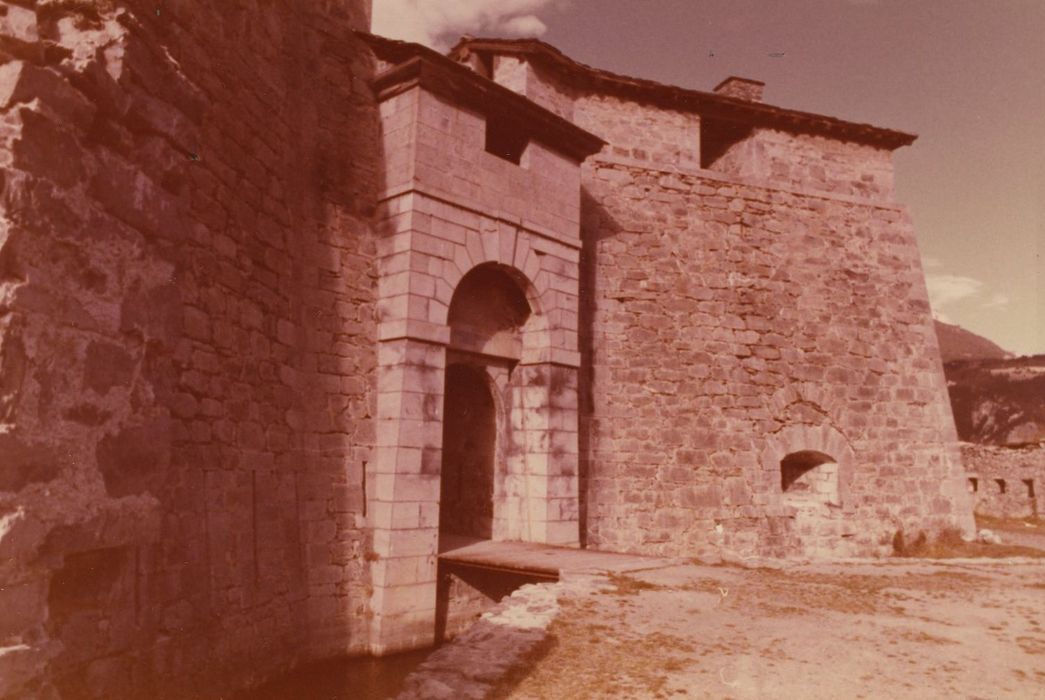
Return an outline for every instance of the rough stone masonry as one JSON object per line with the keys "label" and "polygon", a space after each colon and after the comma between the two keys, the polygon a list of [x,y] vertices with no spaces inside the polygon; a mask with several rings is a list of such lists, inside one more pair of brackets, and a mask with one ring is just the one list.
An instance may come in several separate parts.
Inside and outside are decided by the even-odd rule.
{"label": "rough stone masonry", "polygon": [[758,81],[730,78],[714,92],[684,90],[592,69],[537,41],[464,41],[449,55],[369,36],[366,0],[272,3],[259,0],[4,0],[0,16],[0,697],[187,697],[239,687],[308,660],[429,645],[435,636],[437,552],[457,539],[505,539],[651,554],[849,555],[879,552],[897,529],[971,528],[971,516],[912,227],[893,197],[890,153],[914,140],[908,134],[765,105]]}

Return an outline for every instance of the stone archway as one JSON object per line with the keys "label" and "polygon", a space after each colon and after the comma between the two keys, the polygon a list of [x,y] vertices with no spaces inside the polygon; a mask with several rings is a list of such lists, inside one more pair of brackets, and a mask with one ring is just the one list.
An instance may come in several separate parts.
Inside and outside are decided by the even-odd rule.
{"label": "stone archway", "polygon": [[[546,488],[527,477],[546,437],[538,430],[537,416],[551,403],[547,396],[533,396],[548,390],[526,391],[533,373],[525,358],[528,350],[544,342],[544,321],[527,296],[525,282],[511,267],[488,262],[474,268],[461,278],[448,305],[447,323],[451,332],[447,349],[446,394],[442,467],[450,471],[442,476],[443,485],[452,486],[460,467],[485,459],[489,476],[474,477],[475,487],[489,488],[489,527],[471,527],[468,532],[446,533],[499,540],[512,539],[535,540],[530,518],[541,511],[534,504],[547,499]],[[476,418],[479,405],[487,406],[487,399],[478,396],[482,392],[493,397],[490,417],[481,420],[492,421],[492,439],[482,441],[485,455],[461,453],[462,443],[481,429],[477,424],[463,425],[462,414],[450,415],[451,410],[474,414]],[[454,404],[462,398],[462,386],[453,386],[467,372],[471,378],[473,408]],[[440,512],[461,506],[454,498],[440,502]],[[441,533],[440,551],[446,543]],[[483,381],[489,389],[479,389]],[[441,517],[441,524],[452,522]],[[480,444],[473,441],[472,451]]]}
{"label": "stone archway", "polygon": [[[517,241],[501,236],[499,246],[482,245],[456,248],[454,265],[444,264],[440,278],[429,284],[415,271],[381,277],[381,290],[389,294],[380,326],[376,443],[367,488],[373,534],[371,649],[378,654],[431,643],[436,627],[438,554],[445,549],[442,531],[461,530],[471,537],[577,546],[579,540],[578,481],[576,280],[562,276],[561,262],[555,272],[540,267],[549,256],[533,254],[521,232]],[[484,456],[465,468],[476,472],[480,463],[490,474],[489,438],[456,446],[446,431],[445,420],[467,425],[481,413],[487,437],[493,404],[492,488],[485,475],[477,489],[491,506],[477,507],[468,523],[442,517],[444,456],[444,447],[457,454],[483,445]],[[478,381],[454,379],[457,372],[469,372],[486,383],[488,393],[478,399]],[[470,401],[484,408],[469,415],[447,415]],[[522,264],[512,264],[491,254],[512,250]],[[479,253],[492,256],[472,263]]]}
{"label": "stone archway", "polygon": [[854,460],[853,449],[844,435],[828,423],[818,425],[804,424],[790,425],[767,437],[761,456],[762,468],[761,489],[768,498],[775,500],[785,507],[792,531],[797,537],[802,550],[807,554],[826,554],[846,551],[846,544],[840,541],[846,518],[853,513],[854,506],[849,496]]}

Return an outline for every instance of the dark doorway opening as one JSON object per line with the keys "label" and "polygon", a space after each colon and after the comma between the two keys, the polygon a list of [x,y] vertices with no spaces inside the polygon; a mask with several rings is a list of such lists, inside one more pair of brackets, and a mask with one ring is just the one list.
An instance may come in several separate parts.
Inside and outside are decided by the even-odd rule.
{"label": "dark doorway opening", "polygon": [[496,409],[485,371],[479,367],[462,364],[452,364],[446,369],[440,499],[440,550],[448,536],[484,539],[492,538],[495,452],[496,444]]}

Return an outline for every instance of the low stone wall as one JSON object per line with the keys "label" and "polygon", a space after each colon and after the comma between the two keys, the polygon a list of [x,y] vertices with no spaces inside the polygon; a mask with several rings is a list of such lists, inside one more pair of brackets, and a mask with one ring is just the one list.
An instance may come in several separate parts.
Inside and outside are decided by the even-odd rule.
{"label": "low stone wall", "polygon": [[963,443],[961,447],[963,461],[967,475],[968,488],[974,499],[975,514],[999,517],[1026,517],[1035,516],[1045,512],[1045,499],[1042,495],[1045,484],[1045,444],[1013,448]]}

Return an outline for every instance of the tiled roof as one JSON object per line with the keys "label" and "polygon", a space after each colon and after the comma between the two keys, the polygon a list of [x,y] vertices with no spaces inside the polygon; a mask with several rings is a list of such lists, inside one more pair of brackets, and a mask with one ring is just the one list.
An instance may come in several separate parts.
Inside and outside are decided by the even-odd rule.
{"label": "tiled roof", "polygon": [[696,112],[704,116],[788,131],[811,133],[893,149],[911,144],[918,136],[904,132],[736,98],[714,93],[682,88],[649,80],[626,76],[595,68],[573,60],[551,45],[537,39],[503,39],[463,37],[450,51],[450,57],[458,61],[470,52],[525,55],[536,63],[551,69],[572,85],[593,90],[614,93],[668,108]]}

